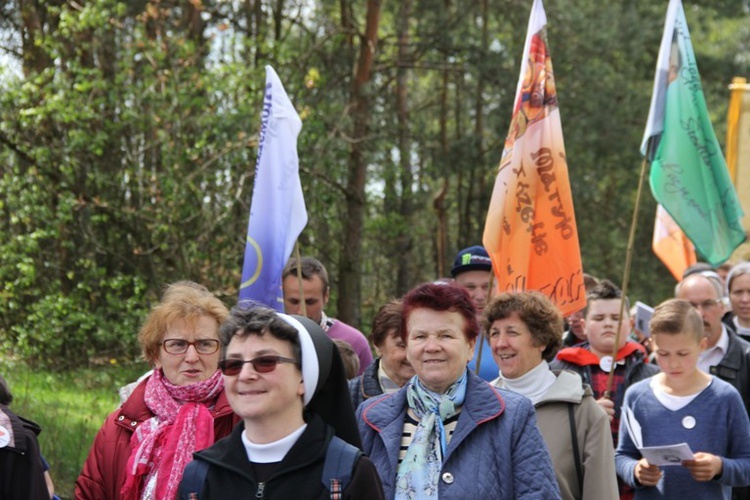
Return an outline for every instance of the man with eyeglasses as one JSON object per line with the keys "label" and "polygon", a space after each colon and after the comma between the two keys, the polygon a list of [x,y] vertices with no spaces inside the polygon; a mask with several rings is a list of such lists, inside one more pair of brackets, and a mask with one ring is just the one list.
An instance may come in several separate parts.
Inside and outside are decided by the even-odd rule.
{"label": "man with eyeglasses", "polygon": [[686,277],[676,287],[676,298],[687,300],[699,311],[703,320],[705,333],[709,346],[699,355],[698,366],[701,370],[728,382],[738,390],[743,399],[746,409],[750,415],[750,343],[743,340],[728,326],[721,321],[724,311],[722,299],[723,287],[720,277],[713,271],[703,271]]}

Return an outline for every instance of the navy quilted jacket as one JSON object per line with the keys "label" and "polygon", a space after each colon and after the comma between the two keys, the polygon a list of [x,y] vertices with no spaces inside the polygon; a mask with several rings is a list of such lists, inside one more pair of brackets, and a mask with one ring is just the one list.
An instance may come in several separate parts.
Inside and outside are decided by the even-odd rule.
{"label": "navy quilted jacket", "polygon": [[378,357],[368,366],[362,374],[348,381],[349,392],[355,409],[364,401],[370,398],[384,394],[378,379],[378,374],[380,358]]}
{"label": "navy quilted jacket", "polygon": [[[537,427],[534,409],[529,399],[517,394],[496,388],[469,372],[466,395],[454,433],[449,443],[439,479],[438,494],[440,499],[491,499],[500,500],[529,499],[548,500],[561,498],[549,455]],[[404,421],[407,406],[406,391],[408,385],[393,394],[367,400],[357,411],[360,432],[363,439],[363,450],[371,459],[380,473],[386,498],[391,500],[395,495],[395,482]]]}

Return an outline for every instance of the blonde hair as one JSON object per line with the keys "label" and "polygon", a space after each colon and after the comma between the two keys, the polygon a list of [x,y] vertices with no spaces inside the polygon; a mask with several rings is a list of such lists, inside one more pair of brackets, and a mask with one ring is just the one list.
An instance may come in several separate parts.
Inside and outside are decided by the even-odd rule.
{"label": "blonde hair", "polygon": [[698,311],[687,301],[680,299],[669,299],[656,307],[649,325],[649,328],[652,335],[661,334],[675,334],[686,333],[692,336],[698,343],[705,336],[705,332],[702,319]]}
{"label": "blonde hair", "polygon": [[217,338],[219,327],[229,315],[227,307],[206,288],[192,281],[180,281],[168,286],[163,293],[160,303],[152,309],[138,333],[138,341],[141,347],[143,358],[152,365],[158,358],[160,345],[169,326],[177,320],[183,320],[191,325],[203,316],[208,316],[214,319],[217,325]]}

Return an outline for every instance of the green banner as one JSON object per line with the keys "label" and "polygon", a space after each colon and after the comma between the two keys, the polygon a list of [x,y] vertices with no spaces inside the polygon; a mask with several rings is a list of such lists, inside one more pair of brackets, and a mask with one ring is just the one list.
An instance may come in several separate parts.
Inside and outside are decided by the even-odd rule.
{"label": "green banner", "polygon": [[669,62],[663,130],[651,167],[650,182],[653,194],[677,223],[707,261],[713,265],[718,265],[727,260],[746,237],[742,224],[743,213],[709,117],[684,13],[680,7],[676,16]]}

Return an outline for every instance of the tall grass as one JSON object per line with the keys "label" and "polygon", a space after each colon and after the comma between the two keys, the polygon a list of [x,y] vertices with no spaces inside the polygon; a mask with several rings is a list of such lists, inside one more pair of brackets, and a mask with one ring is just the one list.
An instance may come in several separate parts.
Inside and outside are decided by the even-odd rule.
{"label": "tall grass", "polygon": [[63,499],[73,498],[75,480],[80,472],[94,438],[107,415],[119,405],[118,388],[135,380],[148,369],[145,364],[137,363],[126,365],[115,363],[93,368],[79,369],[71,372],[55,373],[38,371],[19,363],[12,363],[2,359],[0,371],[10,386],[14,398],[10,407],[16,413],[39,424],[43,428],[39,438],[40,447],[45,458],[50,465],[50,473],[54,481],[56,492]]}

